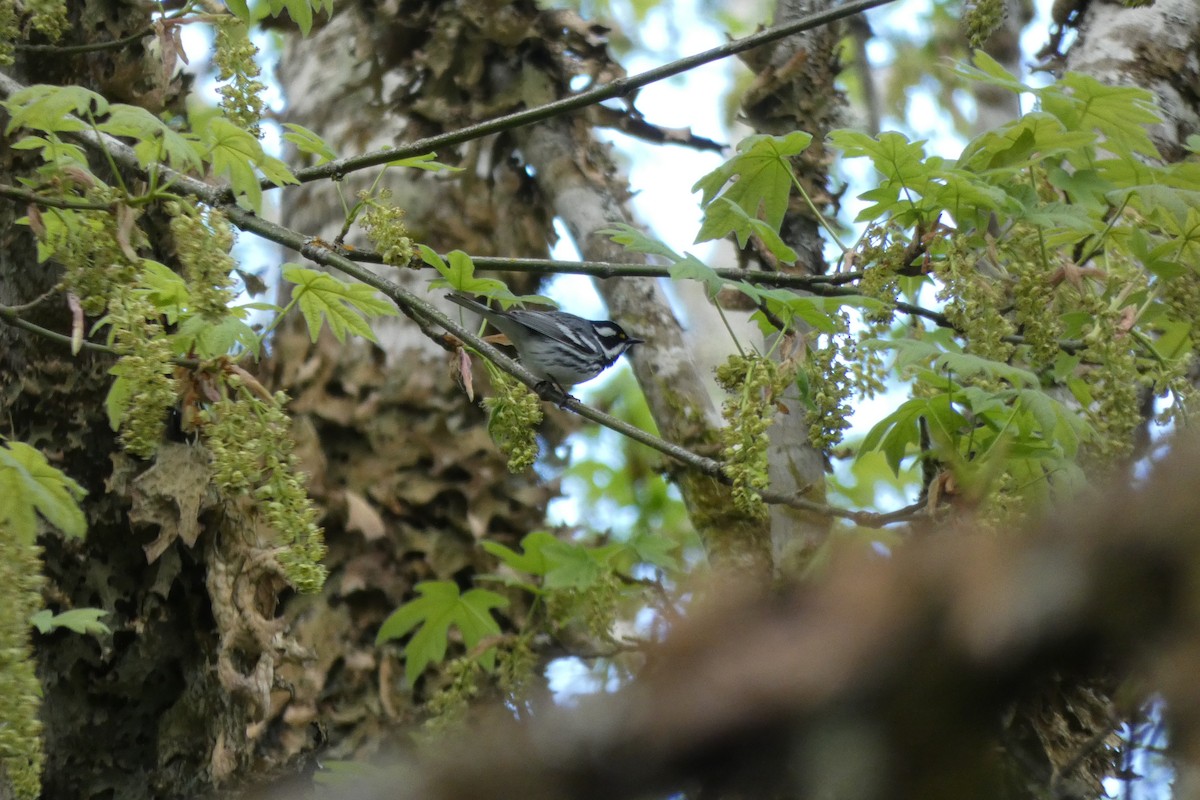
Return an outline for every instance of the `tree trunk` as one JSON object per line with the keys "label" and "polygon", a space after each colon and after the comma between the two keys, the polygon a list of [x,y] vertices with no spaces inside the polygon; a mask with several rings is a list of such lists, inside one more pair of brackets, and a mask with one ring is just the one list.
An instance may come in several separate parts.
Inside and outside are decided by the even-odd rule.
{"label": "tree trunk", "polygon": [[[87,542],[67,541],[55,532],[43,535],[46,606],[57,612],[85,606],[103,609],[113,635],[94,638],[61,630],[34,638],[42,689],[45,750],[44,798],[123,797],[129,800],[200,796],[212,789],[217,772],[231,773],[244,762],[245,713],[220,685],[213,669],[212,615],[206,591],[203,548],[172,547],[151,564],[143,547],[156,537],[146,518],[149,506],[160,503],[159,519],[196,526],[196,519],[184,519],[172,493],[180,487],[154,482],[154,468],[120,453],[102,403],[111,382],[112,357],[84,351],[74,357],[63,344],[0,325],[0,389],[7,436],[44,450],[56,466],[89,491],[83,506],[89,524]],[[163,83],[161,62],[147,50],[145,39],[124,47],[68,56],[20,50],[9,73],[23,82],[79,83],[117,100],[141,102],[156,113],[179,99],[179,83]],[[0,304],[34,303],[61,277],[53,262],[38,265],[28,228],[14,223],[26,210],[7,200],[0,204],[0,230],[6,243],[0,258]],[[71,5],[71,23],[60,44],[79,44],[116,39],[147,28],[150,20],[144,8],[98,0]],[[56,331],[70,332],[73,317],[60,296],[52,296],[28,312],[26,319]],[[14,186],[27,166],[20,152],[7,150],[0,182]],[[216,764],[219,743],[228,766]]]}

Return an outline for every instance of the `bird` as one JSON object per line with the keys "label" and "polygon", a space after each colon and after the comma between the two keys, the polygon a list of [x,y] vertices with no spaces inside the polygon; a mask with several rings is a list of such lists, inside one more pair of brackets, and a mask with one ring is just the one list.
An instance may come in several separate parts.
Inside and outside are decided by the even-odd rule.
{"label": "bird", "polygon": [[445,296],[451,302],[480,314],[509,339],[517,352],[519,361],[544,384],[554,385],[567,398],[566,388],[591,379],[609,367],[628,350],[645,341],[631,336],[616,323],[608,320],[594,321],[561,311],[495,310],[475,300],[460,294],[450,293]]}

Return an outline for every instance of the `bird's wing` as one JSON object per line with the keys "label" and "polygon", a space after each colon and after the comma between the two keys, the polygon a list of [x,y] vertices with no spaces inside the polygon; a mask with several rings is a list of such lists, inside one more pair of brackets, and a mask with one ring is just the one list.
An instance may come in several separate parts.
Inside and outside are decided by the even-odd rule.
{"label": "bird's wing", "polygon": [[564,312],[528,312],[516,311],[508,313],[510,319],[534,331],[552,339],[566,344],[578,346],[582,345],[578,338],[570,333],[575,327],[570,325],[565,326],[559,325],[557,321],[578,321],[590,326],[587,321]]}

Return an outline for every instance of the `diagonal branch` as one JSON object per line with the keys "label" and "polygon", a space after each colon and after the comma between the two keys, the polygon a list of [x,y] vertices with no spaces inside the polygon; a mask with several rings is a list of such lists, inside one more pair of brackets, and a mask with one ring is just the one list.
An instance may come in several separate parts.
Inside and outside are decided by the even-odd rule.
{"label": "diagonal branch", "polygon": [[[400,146],[363,155],[335,160],[297,172],[296,176],[302,183],[330,178],[337,180],[352,172],[382,165],[392,161],[416,156],[563,115],[603,101],[626,96],[646,85],[686,72],[702,65],[748,51],[802,31],[813,29],[894,1],[890,0],[854,0],[806,16],[786,25],[777,26],[675,61],[633,76],[621,78],[566,98]],[[264,180],[261,185],[265,191],[278,187]]]}
{"label": "diagonal branch", "polygon": [[[428,333],[430,323],[444,329],[530,389],[537,387],[541,381],[522,365],[456,322],[440,310],[403,287],[376,274],[313,238],[262,218],[235,204],[221,202],[223,190],[159,164],[159,176],[180,191],[223,211],[238,228],[300,253],[309,260],[348,275],[379,291],[393,301],[402,312]],[[720,462],[673,443],[571,398],[565,398],[561,407],[651,448],[722,484],[731,483]],[[86,146],[110,156],[117,165],[146,178],[146,172],[131,147],[106,134],[85,128],[73,135]],[[800,496],[762,492],[763,501],[813,510],[820,508],[828,514],[856,521],[860,524],[880,526],[896,521],[892,515],[877,515],[816,504]],[[59,341],[69,338],[27,322],[13,312],[0,315],[0,320]],[[9,96],[26,87],[0,72],[0,95]],[[98,345],[88,349],[102,349]]]}
{"label": "diagonal branch", "polygon": [[[471,256],[472,264],[478,269],[547,275],[560,274],[575,274],[604,279],[646,277],[671,279],[670,267],[602,261],[573,261],[533,258]],[[847,272],[828,275],[804,275],[730,268],[712,268],[713,273],[724,279],[774,287],[795,288],[809,288],[815,285],[840,286],[861,280],[863,272]],[[356,249],[344,251],[344,255],[352,261],[366,263],[387,264],[382,255],[370,250]],[[414,269],[420,269],[428,267],[418,258],[414,258],[404,267]]]}

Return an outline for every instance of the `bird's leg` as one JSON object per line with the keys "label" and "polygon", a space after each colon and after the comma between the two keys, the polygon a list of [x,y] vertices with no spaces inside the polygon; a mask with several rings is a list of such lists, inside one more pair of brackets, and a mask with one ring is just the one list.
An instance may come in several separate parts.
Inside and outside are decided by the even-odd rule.
{"label": "bird's leg", "polygon": [[566,401],[574,401],[578,402],[578,399],[566,392],[565,388],[555,381],[547,379],[537,383],[534,388],[535,393],[543,400],[549,402],[553,402],[561,408],[565,407]]}

